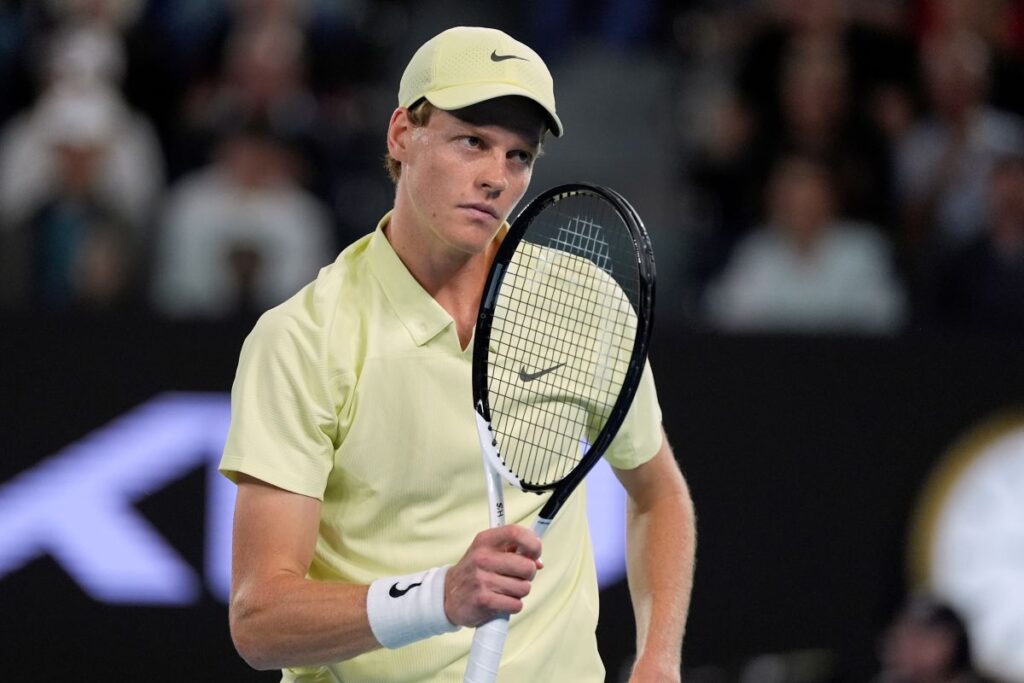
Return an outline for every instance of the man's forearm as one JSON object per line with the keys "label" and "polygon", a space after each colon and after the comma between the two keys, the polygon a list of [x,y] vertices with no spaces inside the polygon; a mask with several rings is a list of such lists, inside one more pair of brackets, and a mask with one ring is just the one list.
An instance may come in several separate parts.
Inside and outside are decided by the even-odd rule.
{"label": "man's forearm", "polygon": [[367,586],[312,581],[295,575],[282,574],[249,590],[239,590],[229,608],[232,637],[240,654],[254,668],[263,670],[341,661],[380,647],[370,628],[366,610]]}
{"label": "man's forearm", "polygon": [[696,534],[693,506],[685,482],[680,478],[681,486],[667,495],[663,495],[642,506],[631,500],[628,507],[628,576],[637,629],[637,660],[635,680],[644,680],[643,672],[650,672],[654,681],[662,675],[679,676],[682,642],[691,594],[695,556]]}

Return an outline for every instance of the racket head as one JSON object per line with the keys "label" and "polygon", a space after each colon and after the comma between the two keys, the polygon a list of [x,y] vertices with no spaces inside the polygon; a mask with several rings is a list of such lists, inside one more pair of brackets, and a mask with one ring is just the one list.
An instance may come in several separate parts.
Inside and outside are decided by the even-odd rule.
{"label": "racket head", "polygon": [[655,269],[650,239],[636,211],[622,196],[610,189],[585,182],[555,187],[534,198],[516,217],[498,250],[485,285],[475,331],[473,366],[473,399],[480,418],[488,424],[494,448],[484,449],[491,466],[509,483],[521,489],[540,493],[557,487],[566,496],[605,452],[626,416],[642,375],[653,321]]}

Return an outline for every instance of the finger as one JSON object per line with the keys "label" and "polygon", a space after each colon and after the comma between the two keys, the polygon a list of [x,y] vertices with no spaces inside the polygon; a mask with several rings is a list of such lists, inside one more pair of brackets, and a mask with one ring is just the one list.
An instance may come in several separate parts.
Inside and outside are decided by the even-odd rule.
{"label": "finger", "polygon": [[498,544],[497,547],[514,552],[534,560],[540,559],[542,546],[540,537],[533,531],[525,527],[517,525],[507,525],[489,530],[494,533],[488,541]]}
{"label": "finger", "polygon": [[502,614],[517,614],[522,611],[524,605],[523,600],[495,593],[490,595],[486,601],[486,605],[481,607],[468,625],[475,627],[487,622]]}
{"label": "finger", "polygon": [[528,581],[532,581],[536,575],[537,569],[535,561],[512,552],[493,552],[480,555],[477,561],[477,566],[487,572],[499,576],[503,576]]}
{"label": "finger", "polygon": [[491,583],[490,591],[495,594],[520,600],[528,595],[531,590],[531,584],[529,581],[506,576],[495,576]]}
{"label": "finger", "polygon": [[519,612],[524,608],[523,600],[530,592],[531,586],[529,582],[505,577],[494,576],[487,587],[481,590],[476,596],[474,602],[477,607],[492,617],[502,613],[514,614]]}

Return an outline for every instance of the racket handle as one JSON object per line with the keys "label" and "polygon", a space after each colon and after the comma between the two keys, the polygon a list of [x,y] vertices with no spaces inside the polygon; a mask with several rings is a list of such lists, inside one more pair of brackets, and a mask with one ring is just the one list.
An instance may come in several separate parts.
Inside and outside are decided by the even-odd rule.
{"label": "racket handle", "polygon": [[496,680],[509,625],[509,614],[504,614],[478,627],[475,632],[463,681],[467,683],[492,683]]}
{"label": "racket handle", "polygon": [[547,531],[551,523],[552,519],[542,517],[538,517],[535,521],[532,529],[537,536],[543,538]]}

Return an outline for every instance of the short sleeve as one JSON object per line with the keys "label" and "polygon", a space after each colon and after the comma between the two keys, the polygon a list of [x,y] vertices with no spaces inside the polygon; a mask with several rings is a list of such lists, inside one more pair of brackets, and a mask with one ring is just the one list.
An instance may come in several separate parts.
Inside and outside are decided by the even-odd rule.
{"label": "short sleeve", "polygon": [[623,424],[604,455],[609,464],[619,469],[633,469],[643,464],[652,458],[661,446],[663,437],[662,428],[662,416],[652,371],[649,362],[646,362],[637,391]]}
{"label": "short sleeve", "polygon": [[321,329],[301,307],[287,308],[288,303],[263,315],[243,345],[231,394],[231,423],[220,467],[221,472],[234,481],[243,473],[289,491],[321,499],[333,464],[338,412],[331,392],[324,357]]}

